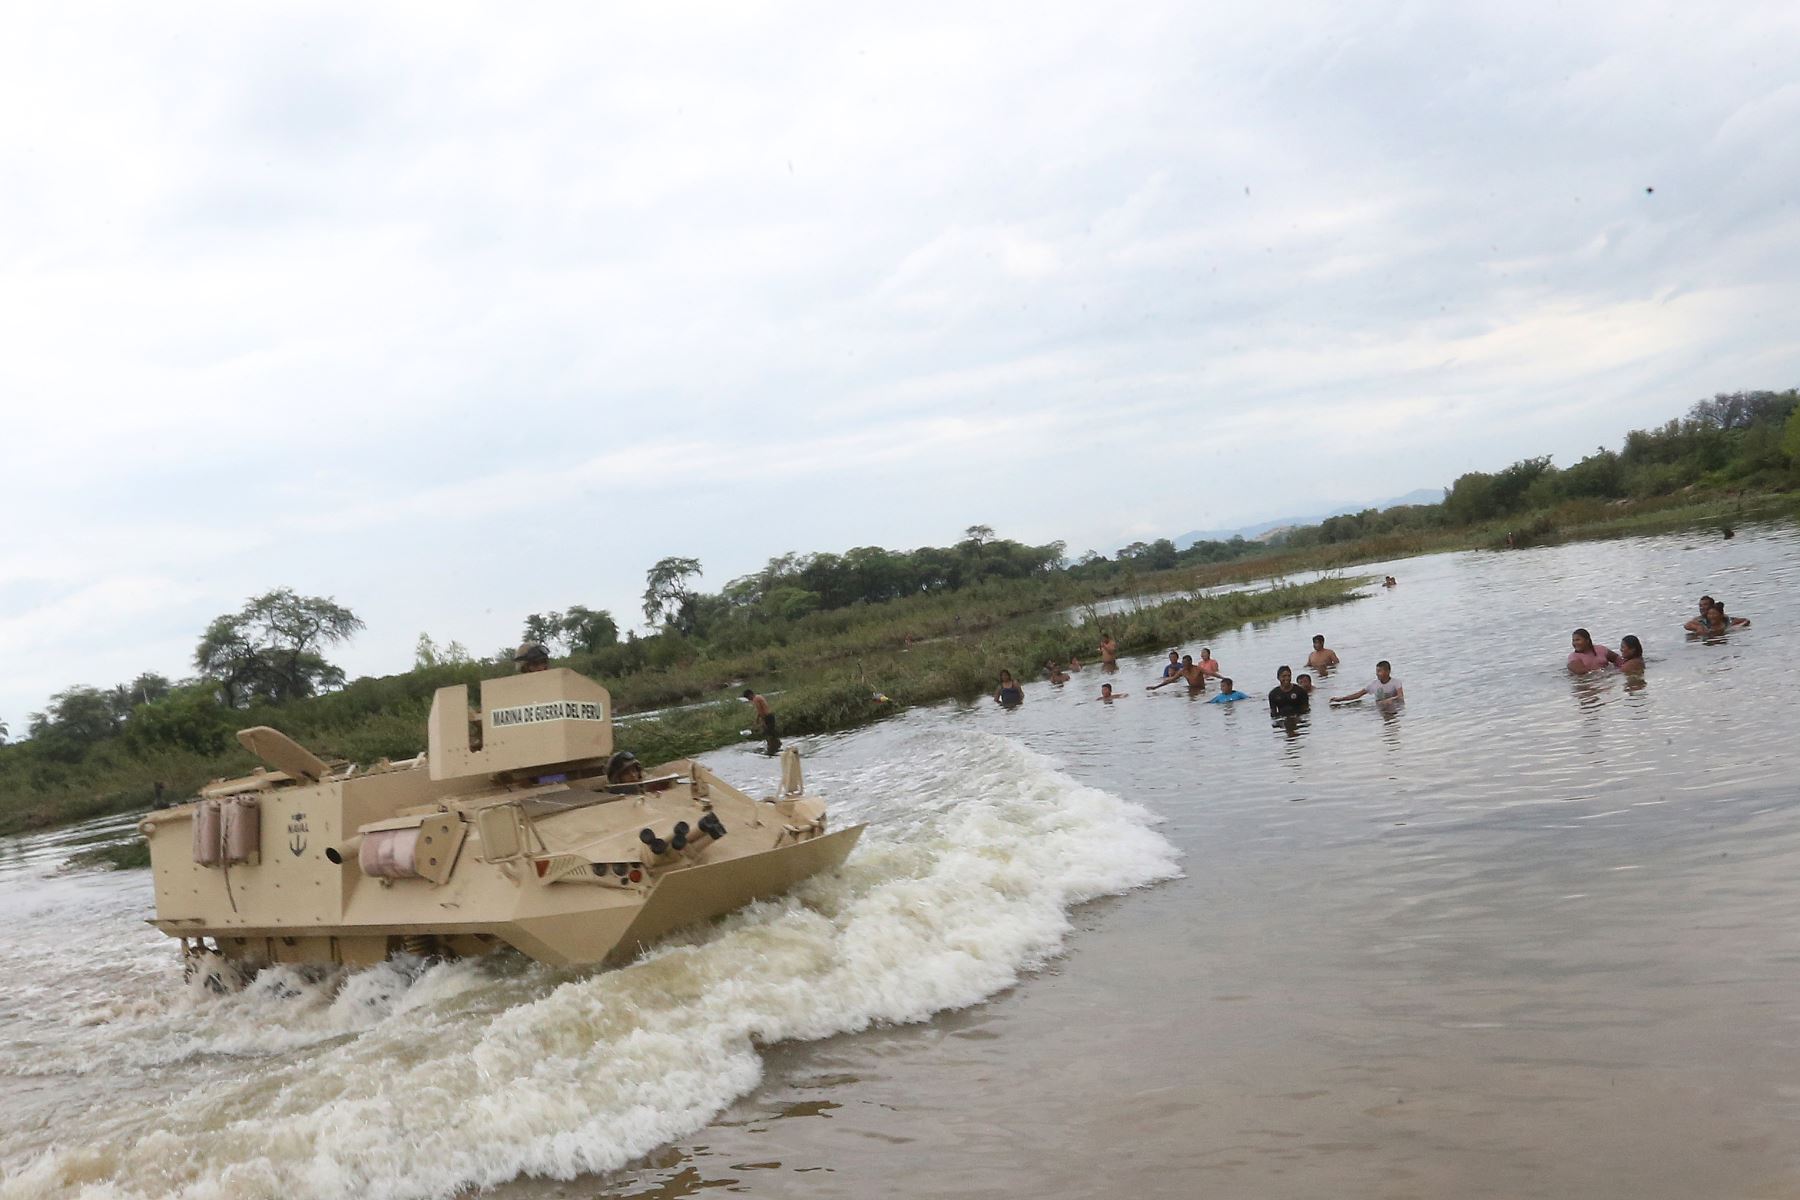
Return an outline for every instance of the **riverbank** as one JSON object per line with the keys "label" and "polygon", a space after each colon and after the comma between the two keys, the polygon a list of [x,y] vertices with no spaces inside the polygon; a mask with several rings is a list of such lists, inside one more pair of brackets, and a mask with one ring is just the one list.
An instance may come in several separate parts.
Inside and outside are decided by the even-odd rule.
{"label": "riverbank", "polygon": [[1139,591],[1168,591],[1246,582],[1304,572],[1344,570],[1368,564],[1467,550],[1505,550],[1512,534],[1514,549],[1667,532],[1709,525],[1730,529],[1747,522],[1800,513],[1800,495],[1783,491],[1723,496],[1666,496],[1634,501],[1580,500],[1473,526],[1408,531],[1311,546],[1273,549],[1267,554],[1228,562],[1155,573],[1140,578]]}
{"label": "riverbank", "polygon": [[[810,638],[741,654],[712,654],[616,680],[600,676],[623,716],[618,741],[649,763],[684,758],[741,741],[750,715],[737,695],[746,681],[771,697],[784,734],[797,736],[851,730],[914,706],[949,700],[971,701],[990,693],[1002,668],[1030,680],[1046,659],[1095,658],[1102,629],[1112,635],[1124,654],[1195,642],[1237,626],[1355,600],[1361,580],[1336,577],[1273,588],[1181,597],[1118,616],[1046,621],[1046,617],[1122,589],[1071,588],[1066,580],[999,585],[825,615]],[[325,756],[360,762],[410,757],[423,747],[425,719],[435,688],[494,674],[494,667],[460,666],[354,683],[337,693],[285,707],[232,713],[242,725],[271,724]],[[240,751],[184,756],[170,751],[134,756],[124,744],[102,748],[93,784],[0,797],[0,834],[48,828],[112,813],[148,809],[159,781],[167,798],[184,798],[209,779],[247,771],[254,763]],[[581,671],[586,664],[579,656],[561,663]],[[680,708],[645,711],[658,700]],[[1171,580],[1159,580],[1157,590],[1171,591]]]}

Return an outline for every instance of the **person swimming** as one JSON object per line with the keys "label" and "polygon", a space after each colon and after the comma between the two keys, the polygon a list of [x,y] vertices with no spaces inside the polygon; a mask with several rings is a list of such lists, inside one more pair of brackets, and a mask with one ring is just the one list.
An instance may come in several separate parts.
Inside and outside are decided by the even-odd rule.
{"label": "person swimming", "polygon": [[1702,595],[1698,602],[1698,616],[1687,621],[1684,625],[1686,631],[1700,633],[1707,632],[1709,627],[1709,615],[1716,602],[1711,595]]}
{"label": "person swimming", "polygon": [[1370,695],[1381,705],[1404,702],[1405,698],[1403,684],[1392,677],[1390,661],[1381,659],[1376,665],[1376,678],[1359,691],[1343,696],[1330,698],[1330,704],[1337,704],[1353,702]]}
{"label": "person swimming", "polygon": [[1188,686],[1190,696],[1204,691],[1206,676],[1190,655],[1182,657],[1175,674],[1166,676],[1160,683],[1150,685],[1149,690],[1154,690],[1179,682],[1185,682]]}
{"label": "person swimming", "polygon": [[1069,677],[1055,660],[1051,659],[1044,664],[1049,682],[1056,685],[1065,684]]}
{"label": "person swimming", "polygon": [[1098,648],[1103,669],[1116,669],[1117,663],[1117,643],[1110,634],[1102,631]]}
{"label": "person swimming", "polygon": [[1586,674],[1619,663],[1619,655],[1607,647],[1594,644],[1588,629],[1578,627],[1571,635],[1572,651],[1567,660],[1567,669],[1577,674]]}
{"label": "person swimming", "polygon": [[1197,665],[1203,675],[1217,678],[1220,674],[1220,665],[1212,656],[1211,648],[1203,647]]}
{"label": "person swimming", "polygon": [[1314,683],[1311,675],[1307,673],[1301,673],[1296,678],[1296,684],[1307,692],[1310,697],[1314,690]]}
{"label": "person swimming", "polygon": [[1104,683],[1101,688],[1101,691],[1098,699],[1103,702],[1109,703],[1116,699],[1128,697],[1129,693],[1123,693],[1115,692],[1112,684],[1108,683]]}
{"label": "person swimming", "polygon": [[1081,660],[1075,656],[1071,656],[1066,669],[1071,673],[1076,673],[1081,671],[1083,667]]}
{"label": "person swimming", "polygon": [[1232,678],[1223,677],[1220,684],[1221,690],[1220,694],[1212,698],[1211,704],[1225,704],[1251,699],[1248,695],[1235,689]]}
{"label": "person swimming", "polygon": [[1728,617],[1724,611],[1724,605],[1715,600],[1706,610],[1705,615],[1701,621],[1689,621],[1682,627],[1690,633],[1704,633],[1710,637],[1716,637],[1721,633],[1750,628],[1750,621],[1744,617]]}
{"label": "person swimming", "polygon": [[1022,704],[1024,698],[1022,689],[1009,670],[1001,670],[999,677],[999,685],[994,697],[995,701],[1005,707],[1015,707]]}
{"label": "person swimming", "polygon": [[1641,672],[1644,668],[1644,654],[1641,642],[1635,635],[1625,635],[1621,639],[1617,665],[1624,671]]}
{"label": "person swimming", "polygon": [[1339,664],[1339,658],[1336,652],[1326,647],[1324,635],[1313,635],[1312,640],[1312,649],[1306,660],[1306,666],[1315,670],[1326,671]]}
{"label": "person swimming", "polygon": [[1177,649],[1171,649],[1168,654],[1168,661],[1162,672],[1163,679],[1169,678],[1182,670],[1182,657]]}

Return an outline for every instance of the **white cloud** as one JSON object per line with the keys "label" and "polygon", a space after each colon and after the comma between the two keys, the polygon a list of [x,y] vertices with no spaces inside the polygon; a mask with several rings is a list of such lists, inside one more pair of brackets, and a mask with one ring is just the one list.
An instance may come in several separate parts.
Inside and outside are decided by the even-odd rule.
{"label": "white cloud", "polygon": [[699,554],[716,583],[784,550],[949,540],[970,521],[1081,547],[1271,515],[1257,479],[1292,478],[1283,504],[1382,498],[1528,453],[1577,454],[1714,390],[1795,383],[1800,231],[1789,142],[1800,20],[1792,6],[1315,5],[1242,8],[929,5],[907,9],[535,6],[499,17],[479,6],[68,10],[18,5],[0,12],[0,497],[0,715],[15,721],[57,686],[179,670],[207,618],[281,583],[338,596],[371,621],[346,660],[353,670],[400,669],[420,628],[482,648],[512,640],[524,612],[581,601],[633,615],[643,567],[667,552]]}

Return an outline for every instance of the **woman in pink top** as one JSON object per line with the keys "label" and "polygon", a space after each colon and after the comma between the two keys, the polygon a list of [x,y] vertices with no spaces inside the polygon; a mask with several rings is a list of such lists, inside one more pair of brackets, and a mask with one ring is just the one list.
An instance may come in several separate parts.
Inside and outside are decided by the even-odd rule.
{"label": "woman in pink top", "polygon": [[1602,669],[1609,665],[1618,665],[1620,660],[1617,653],[1603,646],[1597,646],[1586,628],[1577,628],[1572,635],[1572,652],[1568,659],[1568,668],[1579,675]]}
{"label": "woman in pink top", "polygon": [[1210,648],[1202,647],[1201,656],[1196,665],[1203,677],[1220,677],[1220,667],[1217,661],[1212,658]]}

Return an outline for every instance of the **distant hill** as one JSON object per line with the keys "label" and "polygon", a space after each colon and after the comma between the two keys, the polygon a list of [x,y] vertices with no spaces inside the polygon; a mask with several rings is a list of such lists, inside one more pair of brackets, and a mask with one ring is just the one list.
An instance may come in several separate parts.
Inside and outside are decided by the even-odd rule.
{"label": "distant hill", "polygon": [[1177,549],[1184,549],[1200,541],[1224,541],[1240,536],[1248,540],[1255,540],[1296,527],[1316,525],[1330,517],[1356,513],[1371,508],[1381,510],[1410,505],[1442,503],[1443,488],[1421,488],[1399,497],[1376,503],[1344,507],[1320,514],[1278,518],[1227,530],[1200,530],[1187,532],[1173,539]]}

